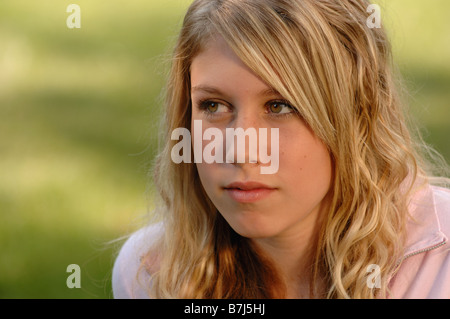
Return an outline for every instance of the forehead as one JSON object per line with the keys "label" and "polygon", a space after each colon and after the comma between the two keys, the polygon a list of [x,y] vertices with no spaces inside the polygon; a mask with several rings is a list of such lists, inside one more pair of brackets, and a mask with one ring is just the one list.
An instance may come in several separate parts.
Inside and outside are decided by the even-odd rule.
{"label": "forehead", "polygon": [[246,65],[233,51],[222,37],[216,36],[207,42],[199,53],[194,58],[191,65],[191,88],[210,86],[219,87],[223,90],[255,91],[270,90],[271,88]]}

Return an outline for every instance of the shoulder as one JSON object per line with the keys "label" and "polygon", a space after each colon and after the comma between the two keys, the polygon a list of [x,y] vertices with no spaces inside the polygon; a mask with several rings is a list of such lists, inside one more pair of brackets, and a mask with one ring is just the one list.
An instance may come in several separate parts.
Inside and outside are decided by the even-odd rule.
{"label": "shoulder", "polygon": [[422,299],[429,298],[433,299],[450,298],[450,285],[445,284],[450,282],[450,244],[448,240],[450,236],[450,190],[438,187],[433,186],[425,188],[415,196],[412,208],[413,217],[408,226],[408,245],[403,257],[401,265],[390,282],[391,296],[395,298],[409,298]]}
{"label": "shoulder", "polygon": [[112,286],[114,298],[118,299],[135,298],[149,298],[146,289],[151,279],[149,273],[145,269],[141,269],[143,264],[142,260],[160,237],[163,231],[162,224],[153,224],[140,229],[132,234],[128,238],[122,246],[116,258],[113,269],[112,276]]}
{"label": "shoulder", "polygon": [[445,234],[447,238],[450,238],[450,189],[438,187],[433,186],[432,188],[434,199],[435,210],[439,221],[439,225],[441,230],[441,232]]}

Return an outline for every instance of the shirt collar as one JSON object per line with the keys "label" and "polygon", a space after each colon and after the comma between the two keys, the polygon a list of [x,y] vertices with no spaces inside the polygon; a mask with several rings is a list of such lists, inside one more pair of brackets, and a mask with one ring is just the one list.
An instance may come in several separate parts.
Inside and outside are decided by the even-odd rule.
{"label": "shirt collar", "polygon": [[428,185],[422,188],[413,195],[408,207],[410,215],[407,222],[406,231],[407,232],[406,247],[403,257],[404,259],[410,256],[436,248],[445,243],[447,240],[446,236],[442,233],[436,208],[435,195],[434,197],[433,187]]}

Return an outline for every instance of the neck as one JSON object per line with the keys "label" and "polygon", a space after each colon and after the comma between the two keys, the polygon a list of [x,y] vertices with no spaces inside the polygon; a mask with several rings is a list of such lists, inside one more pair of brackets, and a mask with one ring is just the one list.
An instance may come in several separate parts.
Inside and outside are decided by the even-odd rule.
{"label": "neck", "polygon": [[280,277],[283,281],[286,288],[286,298],[310,298],[311,284],[315,290],[319,288],[320,284],[316,282],[312,283],[312,276],[320,230],[325,214],[323,209],[320,206],[315,213],[311,213],[300,223],[291,229],[278,236],[269,238],[251,239],[261,251],[261,252],[269,258],[279,273]]}

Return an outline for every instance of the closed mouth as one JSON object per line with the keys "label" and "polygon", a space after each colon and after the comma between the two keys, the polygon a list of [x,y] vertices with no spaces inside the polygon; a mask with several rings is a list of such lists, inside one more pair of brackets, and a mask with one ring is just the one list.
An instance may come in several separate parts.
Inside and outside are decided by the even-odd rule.
{"label": "closed mouth", "polygon": [[276,188],[257,182],[249,181],[251,182],[234,182],[224,187],[224,189],[234,189],[244,191],[248,191],[262,189],[273,190]]}
{"label": "closed mouth", "polygon": [[224,189],[230,197],[232,199],[237,202],[242,203],[253,203],[263,199],[267,197],[274,192],[276,188],[257,182],[234,182],[224,187]]}

